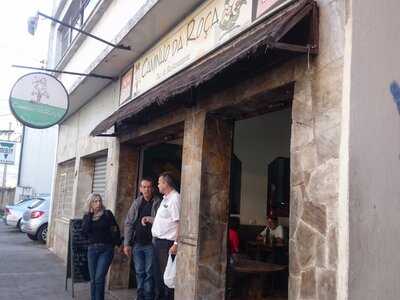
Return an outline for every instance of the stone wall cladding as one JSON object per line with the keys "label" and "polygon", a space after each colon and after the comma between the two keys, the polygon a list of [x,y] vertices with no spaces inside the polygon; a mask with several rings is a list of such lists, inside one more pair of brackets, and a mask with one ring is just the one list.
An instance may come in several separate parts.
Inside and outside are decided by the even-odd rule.
{"label": "stone wall cladding", "polygon": [[[338,224],[338,200],[339,156],[342,90],[343,58],[338,49],[344,44],[332,46],[331,43],[337,43],[340,38],[336,37],[331,39],[321,41],[321,54],[310,59],[310,68],[306,56],[290,61],[280,67],[261,74],[255,78],[243,82],[240,87],[233,87],[212,95],[201,101],[195,111],[209,111],[240,102],[253,94],[278,87],[293,81],[296,81],[292,112],[291,161],[291,198],[289,250],[290,254],[289,279],[289,300],[322,299],[337,299],[337,280],[338,244],[337,236]],[[334,17],[343,12],[342,1],[321,1],[321,24],[327,18],[331,26],[321,25],[322,35],[332,34],[323,30],[331,29],[336,36],[345,32],[342,18]],[[202,282],[201,276],[205,274],[199,264],[196,272],[196,267],[185,269],[185,278],[191,279],[177,288],[177,296],[186,295],[178,299],[200,299],[203,294],[198,287]],[[202,209],[197,213],[198,191],[183,202],[188,201],[182,208],[182,222],[197,222],[198,215],[203,213]],[[183,245],[180,250],[185,253],[178,264],[180,270],[194,262],[192,247],[202,247],[194,242],[193,246]],[[195,144],[202,140],[191,128],[191,135],[199,137],[189,143],[188,139],[190,126],[185,128],[184,155],[192,152],[197,155]],[[194,156],[195,163],[188,170],[184,158],[183,171],[183,183],[191,180],[195,174],[199,174],[199,158]],[[185,236],[196,236],[196,230],[187,230]],[[187,210],[191,204],[196,210]],[[186,192],[183,184],[183,197]],[[330,45],[335,49],[327,50]],[[207,280],[202,283],[206,288]]]}
{"label": "stone wall cladding", "polygon": [[202,160],[203,138],[206,114],[204,111],[198,111],[194,110],[188,110],[184,127],[184,137],[182,157],[181,191],[180,232],[180,241],[179,250],[182,254],[177,262],[177,273],[181,275],[185,280],[178,280],[175,292],[176,299],[195,299],[198,290],[197,286],[198,278],[198,245],[200,204],[201,190],[202,185],[201,180]]}
{"label": "stone wall cladding", "polygon": [[319,56],[313,59],[310,69],[298,68],[296,72],[296,84],[293,105],[293,114],[291,152],[292,159],[291,164],[292,172],[291,181],[290,252],[290,285],[289,300],[307,299],[330,300],[337,299],[337,276],[338,244],[337,235],[338,223],[339,159],[343,63],[344,39],[344,1],[338,0],[331,1],[319,1],[320,11],[321,48]]}
{"label": "stone wall cladding", "polygon": [[337,246],[338,248],[337,233],[338,176],[340,133],[340,116],[342,59],[340,59],[326,66],[324,70],[313,68],[306,72],[304,79],[297,79],[293,104],[293,115],[291,153],[292,157],[291,166],[292,170],[290,232],[290,287],[299,291],[291,291],[289,300],[306,299],[336,299]]}

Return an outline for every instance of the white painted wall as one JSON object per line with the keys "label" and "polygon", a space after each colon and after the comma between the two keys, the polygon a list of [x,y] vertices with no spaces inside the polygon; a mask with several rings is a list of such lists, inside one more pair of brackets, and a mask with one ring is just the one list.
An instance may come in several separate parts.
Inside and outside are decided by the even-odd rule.
{"label": "white painted wall", "polygon": [[55,160],[57,140],[58,128],[56,125],[47,129],[36,129],[25,127],[20,173],[20,177],[19,186],[32,188],[32,192],[36,194],[50,194],[53,178],[53,172]]}
{"label": "white painted wall", "polygon": [[[90,33],[103,39],[112,42],[129,22],[133,15],[145,4],[147,0],[138,0],[134,1],[128,0],[104,0],[111,2],[104,13],[104,14],[94,26]],[[76,72],[85,72],[99,55],[110,46],[103,43],[92,38],[86,38],[63,69],[68,70],[72,70]],[[77,76],[63,74],[58,77],[69,91],[77,79]],[[58,25],[53,30],[57,31]],[[57,49],[52,49],[53,53]],[[52,62],[56,64],[58,62]]]}
{"label": "white painted wall", "polygon": [[348,68],[350,83],[348,102],[349,114],[349,249],[349,266],[348,299],[354,300],[373,299],[395,300],[400,299],[400,285],[398,280],[400,267],[400,217],[400,114],[396,107],[388,87],[394,79],[400,84],[400,17],[400,2],[396,0],[377,1],[373,0],[351,0],[350,26],[347,33],[351,40],[351,50],[347,53],[352,57],[346,60],[352,64]]}
{"label": "white painted wall", "polygon": [[107,149],[109,146],[109,141],[113,138],[99,137],[91,137],[90,132],[102,121],[117,109],[119,104],[119,82],[113,82],[105,88],[95,97],[78,111],[65,121],[59,126],[59,135],[57,159],[58,163],[66,161],[80,156],[84,156]]}
{"label": "white painted wall", "polygon": [[235,122],[234,152],[242,163],[242,177],[241,194],[240,217],[242,224],[253,224],[264,225],[267,206],[267,181],[268,183],[267,171],[268,164],[278,156],[290,157],[291,110],[290,109],[267,114],[262,116]]}

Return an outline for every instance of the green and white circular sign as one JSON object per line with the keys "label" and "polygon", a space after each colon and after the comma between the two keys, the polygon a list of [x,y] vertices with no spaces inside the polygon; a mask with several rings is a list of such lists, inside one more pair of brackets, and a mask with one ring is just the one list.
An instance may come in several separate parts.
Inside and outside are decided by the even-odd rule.
{"label": "green and white circular sign", "polygon": [[10,107],[12,112],[18,121],[29,127],[42,129],[50,127],[58,123],[63,119],[67,112],[69,107],[69,100],[67,91],[61,82],[53,76],[45,73],[36,72],[27,74],[18,79],[11,91],[9,101]]}

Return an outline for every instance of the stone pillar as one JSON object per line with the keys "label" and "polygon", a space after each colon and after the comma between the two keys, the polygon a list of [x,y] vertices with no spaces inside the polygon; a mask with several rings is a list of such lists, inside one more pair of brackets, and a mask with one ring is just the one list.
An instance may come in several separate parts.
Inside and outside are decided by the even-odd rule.
{"label": "stone pillar", "polygon": [[227,255],[227,234],[229,215],[229,198],[230,170],[232,149],[233,129],[233,122],[224,121],[208,117],[207,116],[203,144],[202,167],[202,182],[200,208],[200,213],[198,259],[198,288],[197,299],[219,300],[225,298]]}
{"label": "stone pillar", "polygon": [[182,158],[181,187],[181,201],[179,245],[179,258],[177,261],[177,271],[178,277],[183,279],[176,282],[175,299],[195,299],[197,287],[197,264],[199,221],[199,215],[201,190],[202,151],[206,113],[202,111],[197,113],[193,112],[188,113],[184,127],[184,134]]}
{"label": "stone pillar", "polygon": [[311,299],[336,300],[337,296],[338,224],[338,200],[340,124],[341,94],[341,66],[340,61],[322,70],[311,70],[297,80],[294,94],[291,151],[291,197],[290,220],[290,261],[289,300]]}
{"label": "stone pillar", "polygon": [[[114,207],[115,216],[123,234],[123,224],[127,213],[136,193],[139,165],[139,149],[127,144],[121,144],[119,148],[119,159],[114,161],[113,166],[118,172],[118,180],[117,193],[115,205],[109,204],[111,209]],[[128,288],[129,286],[130,262],[119,253],[115,253],[114,259],[110,269],[108,285],[110,289]],[[111,179],[111,183],[116,180]],[[108,189],[111,188],[108,184]]]}
{"label": "stone pillar", "polygon": [[230,163],[232,148],[232,123],[206,116],[205,112],[191,112],[185,122],[182,170],[182,188],[181,225],[179,253],[177,267],[177,286],[175,292],[176,299],[224,299],[227,256],[227,226],[229,214],[228,208],[229,200],[229,185]]}

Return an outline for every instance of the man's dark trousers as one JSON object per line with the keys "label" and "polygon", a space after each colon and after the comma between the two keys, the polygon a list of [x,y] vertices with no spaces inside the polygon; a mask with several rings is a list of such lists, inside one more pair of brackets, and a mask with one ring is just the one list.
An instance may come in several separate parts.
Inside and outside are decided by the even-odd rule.
{"label": "man's dark trousers", "polygon": [[154,241],[155,260],[156,264],[155,275],[155,281],[157,285],[158,283],[159,289],[159,294],[157,299],[164,300],[174,300],[174,290],[167,287],[164,283],[163,277],[166,267],[168,261],[169,251],[174,242],[174,241],[163,239],[159,239],[155,238]]}
{"label": "man's dark trousers", "polygon": [[133,248],[133,257],[136,275],[137,285],[137,290],[138,300],[153,300],[154,298],[153,268],[154,254],[154,249],[152,244],[142,245],[136,243]]}

